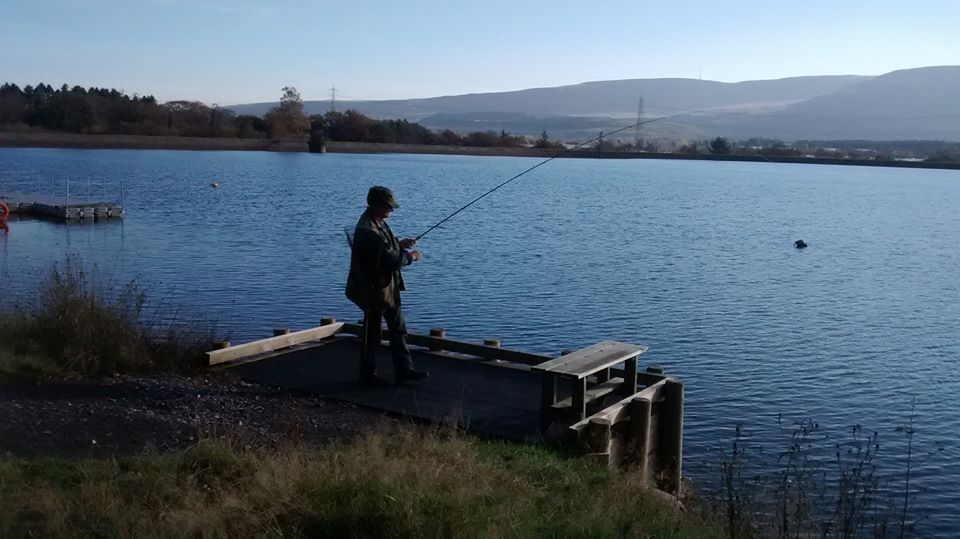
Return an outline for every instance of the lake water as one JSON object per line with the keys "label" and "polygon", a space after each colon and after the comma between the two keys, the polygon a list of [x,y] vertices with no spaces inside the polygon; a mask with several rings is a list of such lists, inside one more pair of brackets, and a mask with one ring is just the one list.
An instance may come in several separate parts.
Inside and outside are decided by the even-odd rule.
{"label": "lake water", "polygon": [[[950,171],[727,162],[557,159],[510,184],[431,232],[420,242],[425,261],[406,270],[405,312],[412,331],[444,326],[455,339],[501,338],[506,347],[549,353],[611,339],[648,344],[647,363],[658,364],[687,383],[685,473],[708,486],[716,477],[715,464],[738,422],[752,434],[751,442],[774,456],[797,421],[810,418],[843,440],[842,430],[856,424],[880,432],[880,463],[891,474],[891,488],[902,489],[906,436],[895,428],[907,425],[916,399],[912,488],[922,535],[950,536],[960,529],[960,232],[960,172]],[[216,320],[234,342],[264,337],[275,327],[301,328],[316,325],[323,314],[354,321],[361,315],[342,295],[349,255],[342,228],[355,224],[370,184],[392,186],[402,206],[390,221],[399,235],[417,235],[474,197],[538,161],[522,158],[214,152],[0,149],[0,181],[22,190],[60,188],[69,178],[74,193],[123,190],[127,219],[122,223],[71,225],[31,220],[14,221],[0,239],[0,296],[20,298],[40,272],[75,252],[114,284],[137,278],[158,299]],[[810,245],[803,251],[792,246],[800,237]]]}

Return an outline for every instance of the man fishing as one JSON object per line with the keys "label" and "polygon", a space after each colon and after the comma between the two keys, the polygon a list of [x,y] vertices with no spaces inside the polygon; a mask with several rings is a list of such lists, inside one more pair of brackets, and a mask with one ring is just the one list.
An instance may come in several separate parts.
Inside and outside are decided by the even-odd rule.
{"label": "man fishing", "polygon": [[386,385],[386,381],[377,376],[376,351],[380,343],[381,317],[386,320],[393,363],[395,383],[400,384],[410,381],[422,380],[428,376],[428,372],[413,370],[411,355],[406,342],[406,328],[401,309],[400,291],[406,290],[400,269],[422,258],[419,250],[412,250],[417,240],[409,238],[397,240],[386,221],[393,211],[399,207],[391,190],[381,186],[372,186],[367,193],[367,208],[358,220],[351,245],[351,262],[346,287],[346,296],[364,312],[359,382],[365,385]]}

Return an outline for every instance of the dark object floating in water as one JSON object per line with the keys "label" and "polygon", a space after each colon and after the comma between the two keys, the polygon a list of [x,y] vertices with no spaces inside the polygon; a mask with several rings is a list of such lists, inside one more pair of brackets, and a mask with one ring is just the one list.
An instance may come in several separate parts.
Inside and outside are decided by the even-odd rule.
{"label": "dark object floating in water", "polygon": [[794,244],[797,249],[802,249],[807,247],[807,245],[804,240],[800,239],[795,241]]}

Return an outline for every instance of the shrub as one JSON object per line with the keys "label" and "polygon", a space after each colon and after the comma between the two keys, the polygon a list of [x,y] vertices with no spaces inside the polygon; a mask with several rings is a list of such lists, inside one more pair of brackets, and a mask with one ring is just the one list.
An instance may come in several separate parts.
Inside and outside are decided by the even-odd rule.
{"label": "shrub", "polygon": [[52,268],[39,283],[33,297],[33,303],[24,307],[9,308],[0,315],[0,336],[4,345],[0,351],[0,370],[12,374],[45,376],[58,374],[108,374],[120,372],[175,371],[193,371],[203,365],[203,352],[212,348],[214,330],[212,325],[201,329],[185,329],[173,323],[163,324],[144,319],[146,294],[138,282],[132,281],[118,290],[106,286],[93,274],[88,273],[79,259],[69,258],[65,262]]}

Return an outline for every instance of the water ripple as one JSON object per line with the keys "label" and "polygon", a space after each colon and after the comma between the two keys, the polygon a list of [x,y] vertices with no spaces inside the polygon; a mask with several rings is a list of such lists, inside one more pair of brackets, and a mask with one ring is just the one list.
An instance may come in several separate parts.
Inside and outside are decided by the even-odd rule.
{"label": "water ripple", "polygon": [[[404,299],[410,327],[419,331],[443,325],[453,337],[475,339],[497,336],[507,346],[550,354],[611,338],[650,345],[646,360],[682,377],[687,384],[686,464],[695,478],[707,484],[715,477],[702,471],[731,438],[734,424],[745,423],[758,443],[780,450],[779,414],[787,425],[808,417],[839,431],[855,423],[881,432],[880,462],[887,470],[904,470],[905,440],[895,429],[908,421],[915,398],[916,446],[927,449],[942,441],[946,449],[918,464],[915,475],[924,536],[950,536],[960,525],[960,374],[956,361],[960,353],[960,185],[955,172],[750,163],[558,160],[508,185],[435,230],[420,243],[426,260],[405,272],[409,290]],[[148,286],[153,299],[213,318],[238,341],[266,336],[274,326],[308,327],[327,314],[355,320],[360,314],[342,295],[349,255],[341,229],[355,222],[370,184],[390,184],[402,202],[392,225],[401,234],[416,235],[481,193],[537,161],[517,158],[226,152],[0,150],[0,180],[6,170],[33,170],[43,177],[123,182],[129,218],[121,224],[66,226],[34,221],[15,221],[0,242],[0,296],[18,297],[50,263],[76,251],[117,284],[135,277]],[[799,252],[791,244],[800,237],[811,246]]]}

